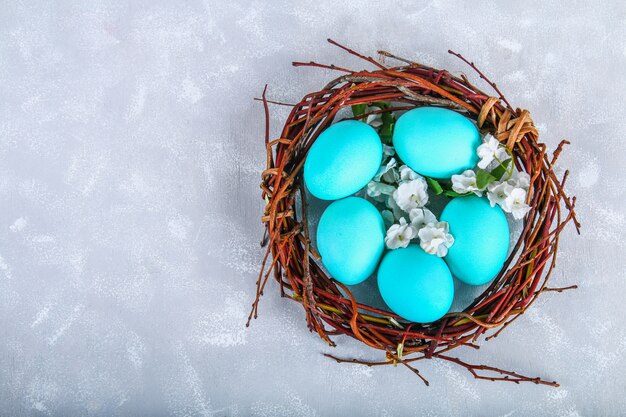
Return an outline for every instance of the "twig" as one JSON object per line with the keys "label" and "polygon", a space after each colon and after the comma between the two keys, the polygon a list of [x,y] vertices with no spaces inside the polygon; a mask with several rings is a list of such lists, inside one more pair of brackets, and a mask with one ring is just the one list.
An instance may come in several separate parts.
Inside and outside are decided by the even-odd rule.
{"label": "twig", "polygon": [[457,57],[462,60],[467,64],[474,70],[476,71],[480,78],[487,82],[494,90],[498,94],[500,99],[511,109],[513,108],[501,92],[495,83],[485,76],[482,71],[477,68],[474,63],[469,61],[460,54],[455,52],[451,50],[448,50],[448,54],[449,53]]}
{"label": "twig", "polygon": [[578,287],[578,285],[570,285],[572,286],[562,287],[557,287],[553,288],[549,287],[546,287],[541,290],[543,292],[556,292],[560,293],[568,290],[577,289]]}
{"label": "twig", "polygon": [[[535,384],[547,385],[554,387],[559,387],[559,384],[555,381],[547,381],[537,377],[529,377],[513,372],[504,370],[491,366],[470,364],[457,358],[451,357],[444,355],[437,355],[434,357],[441,359],[457,364],[465,368],[473,375],[475,379],[479,379],[493,381],[501,381],[512,382],[518,384],[521,382],[531,382]],[[480,375],[477,371],[486,371],[498,374],[503,376],[496,376]]]}

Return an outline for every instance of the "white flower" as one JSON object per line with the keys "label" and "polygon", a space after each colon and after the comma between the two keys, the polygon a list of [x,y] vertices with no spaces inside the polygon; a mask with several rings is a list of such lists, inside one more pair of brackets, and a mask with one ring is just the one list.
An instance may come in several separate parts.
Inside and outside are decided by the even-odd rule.
{"label": "white flower", "polygon": [[449,224],[446,222],[438,222],[436,223],[430,223],[419,230],[418,234],[421,248],[426,252],[430,254],[435,254],[440,257],[447,256],[448,248],[452,246],[454,242],[454,237],[449,232]]}
{"label": "white flower", "polygon": [[399,175],[398,171],[395,167],[390,169],[382,175],[382,180],[387,182],[390,183],[397,183],[399,179]]}
{"label": "white flower", "polygon": [[394,249],[407,247],[412,239],[417,236],[417,232],[410,223],[409,225],[404,218],[400,218],[399,224],[393,224],[388,230],[385,238],[385,242],[386,246],[390,249]]}
{"label": "white flower", "polygon": [[[375,181],[380,181],[382,177],[396,166],[397,162],[396,162],[395,158],[391,158],[385,165],[381,165],[373,179]],[[389,181],[392,182],[394,181]]]}
{"label": "white flower", "polygon": [[392,185],[374,181],[370,181],[367,185],[366,193],[370,197],[376,201],[383,202],[387,200],[387,196],[392,195],[396,188]]}
{"label": "white flower", "polygon": [[500,142],[494,137],[490,134],[487,134],[484,138],[484,143],[480,145],[477,149],[477,155],[481,158],[478,163],[478,167],[484,169],[491,164],[494,160],[500,163],[510,158],[510,157],[505,147],[501,146]]}
{"label": "white flower", "polygon": [[399,208],[409,213],[411,209],[422,207],[428,202],[427,183],[422,177],[411,181],[401,183],[397,189],[393,192],[393,197]]}
{"label": "white flower", "polygon": [[392,211],[394,218],[400,220],[398,219],[403,218],[405,213],[402,210],[397,204],[392,194],[387,198],[386,205]]}
{"label": "white flower", "polygon": [[423,227],[429,224],[438,222],[435,216],[429,209],[425,208],[415,208],[410,211],[409,215],[412,225],[415,229],[419,231]]}
{"label": "white flower", "polygon": [[530,210],[530,206],[525,203],[527,194],[526,190],[519,188],[513,188],[510,192],[509,196],[505,200],[503,207],[504,210],[512,213],[514,218],[519,220],[523,218]]}
{"label": "white flower", "polygon": [[[378,113],[374,114],[370,114],[364,122],[376,129],[382,126],[383,124],[383,117],[382,113]],[[368,113],[381,110],[381,108],[377,106],[367,106],[365,112]]]}
{"label": "white flower", "polygon": [[391,146],[383,144],[383,158],[385,158],[387,156],[394,156],[395,154],[395,149]]}
{"label": "white flower", "polygon": [[525,172],[519,172],[515,170],[514,171],[512,176],[507,182],[516,188],[521,188],[528,192],[530,184],[530,175]]}
{"label": "white flower", "polygon": [[495,182],[489,185],[487,196],[493,208],[497,203],[506,213],[512,213],[515,219],[522,219],[530,210],[530,206],[526,204],[527,191],[521,187],[516,187],[510,183],[510,180],[506,182]]}
{"label": "white flower", "polygon": [[418,179],[423,178],[422,176],[418,174],[406,165],[402,165],[399,169],[399,173],[400,179],[399,179],[401,182],[410,181]]}
{"label": "white flower", "polygon": [[464,194],[472,192],[478,196],[482,196],[482,189],[479,189],[477,185],[476,174],[473,170],[465,170],[462,174],[458,175],[454,175],[451,177],[452,185],[452,190],[460,194]]}
{"label": "white flower", "polygon": [[[371,126],[375,128],[380,127],[383,125],[383,120],[381,112],[376,114],[370,114],[367,118],[365,122],[366,123]],[[374,109],[370,108],[369,111],[375,111]]]}
{"label": "white flower", "polygon": [[502,206],[507,198],[514,187],[506,182],[502,182],[496,181],[489,184],[488,189],[487,196],[490,202],[490,204],[493,208],[497,204]]}

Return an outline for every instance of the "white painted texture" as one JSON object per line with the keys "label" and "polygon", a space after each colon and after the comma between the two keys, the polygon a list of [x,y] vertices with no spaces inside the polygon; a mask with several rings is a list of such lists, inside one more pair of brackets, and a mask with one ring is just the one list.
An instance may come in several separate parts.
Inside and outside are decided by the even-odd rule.
{"label": "white painted texture", "polygon": [[[626,304],[625,218],[626,8],[623,2],[595,2],[311,1],[139,1],[132,2],[4,1],[0,3],[0,415],[331,416],[479,415],[486,416],[585,416],[626,414]],[[400,368],[375,369],[334,364],[320,354],[332,350],[307,330],[301,308],[278,296],[276,284],[270,282],[257,319],[248,330],[244,326],[262,253],[258,243],[262,232],[259,175],[264,163],[262,106],[252,100],[268,82],[271,99],[293,101],[332,78],[330,71],[291,68],[291,60],[312,60],[354,67],[365,65],[324,42],[330,36],[368,54],[382,48],[457,72],[472,72],[447,52],[448,48],[464,53],[492,76],[514,104],[530,109],[545,142],[553,149],[564,136],[574,142],[563,154],[558,169],[572,168],[568,192],[578,195],[583,234],[577,238],[571,227],[564,233],[553,285],[581,285],[574,293],[544,295],[524,317],[478,351],[456,351],[470,362],[484,362],[561,382],[560,388],[475,381],[465,370],[446,363],[426,362],[419,368],[432,384],[427,389],[409,372]],[[373,358],[379,355],[343,337],[334,354]],[[272,108],[272,134],[276,136],[287,109]]]}

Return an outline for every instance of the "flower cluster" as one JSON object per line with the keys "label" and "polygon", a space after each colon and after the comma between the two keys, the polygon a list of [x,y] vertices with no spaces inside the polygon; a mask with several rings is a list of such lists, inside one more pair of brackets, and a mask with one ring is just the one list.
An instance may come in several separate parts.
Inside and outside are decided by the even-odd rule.
{"label": "flower cluster", "polygon": [[530,211],[530,207],[526,202],[531,179],[527,173],[516,171],[513,166],[511,156],[505,147],[492,135],[487,134],[484,139],[484,143],[478,147],[477,152],[480,159],[477,171],[467,170],[460,174],[451,177],[453,191],[461,195],[473,193],[481,197],[485,192],[493,208],[497,204],[506,212],[512,214],[515,219],[522,219]]}
{"label": "flower cluster", "polygon": [[496,181],[489,184],[488,189],[487,196],[492,207],[498,204],[504,211],[512,214],[515,219],[522,219],[530,210],[530,206],[526,203],[528,190],[530,183],[530,179],[529,175],[523,172],[518,172],[512,177],[504,182],[500,181]]}
{"label": "flower cluster", "polygon": [[530,210],[527,200],[531,180],[527,173],[515,170],[511,153],[491,134],[484,135],[483,142],[477,149],[479,161],[475,170],[467,170],[450,178],[451,189],[432,178],[425,178],[400,162],[393,147],[389,146],[395,118],[388,112],[378,113],[389,106],[385,103],[378,103],[373,106],[352,106],[355,116],[375,112],[362,119],[379,131],[383,144],[383,161],[376,175],[366,188],[368,197],[383,206],[382,215],[388,228],[385,239],[386,248],[393,249],[407,247],[412,240],[418,239],[421,247],[428,253],[444,257],[454,242],[454,238],[449,231],[449,225],[445,222],[439,222],[436,217],[426,206],[429,200],[428,187],[433,187],[434,194],[444,194],[450,197],[459,197],[471,194],[481,197],[486,194],[491,206],[499,205],[503,211],[511,214],[516,219],[522,219]]}
{"label": "flower cluster", "polygon": [[382,212],[383,218],[389,227],[386,234],[385,241],[387,248],[392,249],[407,247],[411,241],[418,238],[421,246],[425,252],[442,257],[446,255],[450,246],[454,243],[454,238],[449,232],[449,225],[445,222],[438,222],[434,214],[425,207],[429,200],[427,180],[405,165],[398,166],[394,149],[384,144],[384,152],[383,163],[373,180],[367,186],[366,191],[368,196],[375,201],[384,204],[386,208]]}

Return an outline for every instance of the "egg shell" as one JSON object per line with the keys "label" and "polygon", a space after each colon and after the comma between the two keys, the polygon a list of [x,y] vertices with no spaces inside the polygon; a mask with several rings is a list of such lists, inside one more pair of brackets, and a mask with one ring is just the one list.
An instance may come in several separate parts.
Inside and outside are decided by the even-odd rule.
{"label": "egg shell", "polygon": [[312,145],[305,160],[304,169],[304,181],[310,193],[317,198],[325,200],[337,200],[353,194],[365,186],[376,175],[382,160],[382,143],[377,133],[372,127],[365,123],[353,120],[345,120],[334,124],[323,131]]}
{"label": "egg shell", "polygon": [[454,282],[449,269],[445,262],[437,256],[428,254],[416,244],[412,244],[406,247],[389,251],[382,260],[377,274],[379,290],[383,299],[392,311],[407,320],[420,323],[427,323],[437,320],[446,314],[452,305],[454,294]]}
{"label": "egg shell", "polygon": [[476,150],[481,143],[481,139],[478,129],[469,119],[454,111],[445,108],[433,107],[421,107],[410,110],[399,117],[395,125],[393,135],[393,144],[397,154],[407,166],[419,173],[426,176],[442,179],[448,179],[453,175],[474,167],[478,161]]}
{"label": "egg shell", "polygon": [[333,278],[342,283],[348,285],[358,284],[373,274],[381,258],[384,248],[385,227],[381,214],[371,202],[358,197],[350,197],[332,202],[321,215],[317,230],[317,246],[323,264]]}
{"label": "egg shell", "polygon": [[505,214],[499,206],[491,207],[487,199],[482,196],[456,197],[448,203],[440,216],[440,220],[448,222],[450,227],[450,232],[454,237],[455,241],[448,251],[445,260],[454,276],[466,283],[472,285],[482,285],[492,280],[502,268],[508,254],[510,239],[509,227]]}

